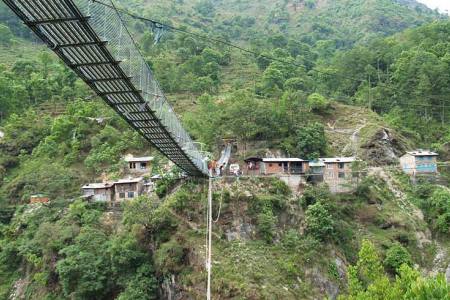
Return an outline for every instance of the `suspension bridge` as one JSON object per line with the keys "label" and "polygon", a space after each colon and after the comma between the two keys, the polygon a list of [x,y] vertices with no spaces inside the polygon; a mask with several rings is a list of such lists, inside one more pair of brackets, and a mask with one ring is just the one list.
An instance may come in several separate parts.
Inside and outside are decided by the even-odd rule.
{"label": "suspension bridge", "polygon": [[22,21],[43,41],[49,46],[66,65],[70,68],[101,98],[158,150],[191,176],[209,176],[206,159],[196,146],[180,122],[129,32],[119,13],[111,0],[104,0],[107,6],[91,0],[3,0]]}

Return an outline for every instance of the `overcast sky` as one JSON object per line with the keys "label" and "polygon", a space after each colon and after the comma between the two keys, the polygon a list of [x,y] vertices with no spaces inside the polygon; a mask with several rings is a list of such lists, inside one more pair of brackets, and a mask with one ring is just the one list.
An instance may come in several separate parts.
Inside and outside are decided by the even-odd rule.
{"label": "overcast sky", "polygon": [[450,15],[450,0],[418,0],[418,2],[424,3],[424,4],[433,9],[438,8],[441,12],[445,12],[446,10]]}

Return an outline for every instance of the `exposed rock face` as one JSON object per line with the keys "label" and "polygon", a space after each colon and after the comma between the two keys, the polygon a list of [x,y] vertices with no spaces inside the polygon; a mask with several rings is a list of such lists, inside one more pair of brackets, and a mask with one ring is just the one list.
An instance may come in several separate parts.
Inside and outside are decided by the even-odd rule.
{"label": "exposed rock face", "polygon": [[25,293],[27,286],[30,283],[25,279],[20,279],[15,282],[11,293],[9,296],[9,300],[14,300],[25,299]]}
{"label": "exposed rock face", "polygon": [[327,295],[329,299],[336,299],[339,293],[339,288],[338,284],[332,281],[324,275],[318,270],[318,269],[314,268],[306,271],[305,274],[311,281],[315,287],[319,289],[322,293]]}
{"label": "exposed rock face", "polygon": [[225,234],[227,239],[227,241],[240,240],[249,240],[255,234],[255,230],[253,225],[248,223],[237,221],[239,222],[234,222],[234,226],[226,230]]}
{"label": "exposed rock face", "polygon": [[406,150],[407,146],[403,143],[401,138],[397,136],[389,130],[385,128],[382,128],[375,133],[371,139],[361,146],[362,150],[363,148],[362,158],[367,161],[372,165],[379,166],[383,165],[396,164],[400,156],[403,155]]}
{"label": "exposed rock face", "polygon": [[447,282],[450,283],[450,264],[449,264],[446,270],[445,274]]}
{"label": "exposed rock face", "polygon": [[335,258],[335,262],[339,275],[339,276],[343,281],[346,278],[347,268],[344,261],[339,257],[338,256]]}
{"label": "exposed rock face", "polygon": [[180,290],[177,284],[176,285],[175,275],[171,275],[171,277],[165,279],[160,288],[161,288],[160,295],[160,299],[174,300],[187,299],[185,295]]}

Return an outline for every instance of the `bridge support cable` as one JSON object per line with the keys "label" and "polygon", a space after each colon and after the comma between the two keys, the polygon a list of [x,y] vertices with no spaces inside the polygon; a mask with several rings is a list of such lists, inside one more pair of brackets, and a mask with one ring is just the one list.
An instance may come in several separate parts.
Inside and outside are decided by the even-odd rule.
{"label": "bridge support cable", "polygon": [[207,275],[207,300],[211,300],[211,282],[212,260],[211,262],[212,254],[212,200],[212,170],[210,170],[210,173],[208,185],[208,199],[207,226],[207,257],[206,261]]}
{"label": "bridge support cable", "polygon": [[90,0],[3,0],[22,21],[41,39],[99,96],[148,141],[188,174],[196,176],[209,176],[205,159],[181,124],[145,60],[138,49],[111,0],[106,1],[111,6],[105,6]]}

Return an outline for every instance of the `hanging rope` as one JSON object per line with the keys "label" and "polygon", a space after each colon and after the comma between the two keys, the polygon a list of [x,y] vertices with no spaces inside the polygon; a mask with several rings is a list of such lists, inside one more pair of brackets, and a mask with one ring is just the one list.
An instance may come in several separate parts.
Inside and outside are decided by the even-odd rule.
{"label": "hanging rope", "polygon": [[217,218],[214,222],[215,223],[217,223],[220,217],[221,209],[223,199],[223,195],[222,193],[221,198],[219,205],[219,209],[218,213]]}
{"label": "hanging rope", "polygon": [[208,254],[206,268],[207,266],[207,300],[211,300],[211,273],[212,265],[211,261],[212,251],[212,170],[210,170],[209,184],[208,191],[208,221],[207,219],[208,227],[207,225],[208,231],[208,239],[207,256]]}

